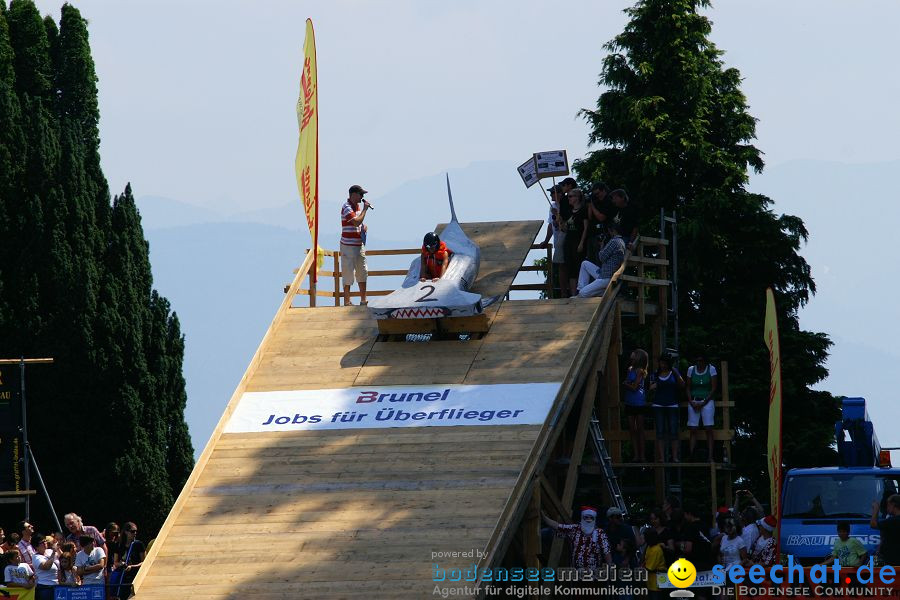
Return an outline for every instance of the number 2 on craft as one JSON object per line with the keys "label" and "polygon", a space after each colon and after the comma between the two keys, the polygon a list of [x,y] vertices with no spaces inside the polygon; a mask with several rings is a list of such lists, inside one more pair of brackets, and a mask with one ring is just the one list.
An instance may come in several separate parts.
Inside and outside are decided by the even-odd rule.
{"label": "number 2 on craft", "polygon": [[437,298],[428,298],[435,292],[435,287],[432,285],[425,285],[421,287],[421,291],[426,291],[426,293],[419,298],[414,301],[418,302],[437,301]]}

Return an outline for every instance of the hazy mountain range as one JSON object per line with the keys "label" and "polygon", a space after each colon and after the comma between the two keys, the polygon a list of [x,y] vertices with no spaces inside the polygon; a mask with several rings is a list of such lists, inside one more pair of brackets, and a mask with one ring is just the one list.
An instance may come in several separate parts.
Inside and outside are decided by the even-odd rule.
{"label": "hazy mountain range", "polygon": [[[189,399],[186,414],[197,453],[203,448],[282,299],[283,290],[310,243],[300,202],[294,198],[280,206],[228,214],[169,198],[148,196],[137,199],[150,249],[156,288],[170,299],[179,316],[186,339],[185,373]],[[839,394],[867,396],[874,419],[897,419],[900,411],[892,406],[893,386],[889,386],[892,360],[900,355],[892,343],[900,334],[893,307],[898,289],[898,269],[888,250],[900,216],[900,196],[892,184],[900,162],[856,165],[801,160],[776,166],[753,178],[750,188],[776,200],[774,210],[802,216],[811,235],[803,254],[812,266],[819,292],[800,316],[803,328],[828,333],[836,343],[829,364],[831,374],[823,388]],[[490,221],[546,218],[546,201],[537,186],[526,190],[517,173],[515,161],[478,162],[449,172],[457,211],[461,221]],[[448,219],[444,173],[405,182],[391,191],[370,190],[369,198],[377,208],[368,218],[370,248],[415,246],[434,224]],[[335,248],[338,235],[340,198],[322,199],[321,247]],[[882,426],[882,444],[900,445],[900,434],[891,442]],[[877,220],[886,226],[875,228],[870,224]]]}

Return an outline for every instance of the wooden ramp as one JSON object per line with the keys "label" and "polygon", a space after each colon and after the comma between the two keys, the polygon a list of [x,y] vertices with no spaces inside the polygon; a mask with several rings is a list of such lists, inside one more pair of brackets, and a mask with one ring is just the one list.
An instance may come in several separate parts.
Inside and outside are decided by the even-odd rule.
{"label": "wooden ramp", "polygon": [[[512,528],[529,501],[535,473],[568,410],[567,401],[595,360],[589,351],[608,342],[609,328],[603,323],[610,306],[599,299],[506,301],[491,308],[489,332],[472,341],[379,342],[377,326],[364,307],[291,308],[291,302],[312,261],[309,254],[135,580],[137,599],[414,598],[432,597],[435,563],[445,570],[495,564],[510,542]],[[521,384],[557,383],[544,424],[440,426],[226,433],[226,426],[247,393],[394,386]],[[475,288],[485,296],[507,291],[542,224],[531,222],[463,224],[468,235],[483,248],[482,271]]]}

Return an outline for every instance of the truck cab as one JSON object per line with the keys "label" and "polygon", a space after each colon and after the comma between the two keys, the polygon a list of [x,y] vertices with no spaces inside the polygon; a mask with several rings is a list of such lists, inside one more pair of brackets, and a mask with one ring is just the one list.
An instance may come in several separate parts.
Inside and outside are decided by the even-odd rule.
{"label": "truck cab", "polygon": [[888,496],[900,493],[900,469],[891,467],[889,452],[881,450],[862,398],[845,398],[842,403],[842,420],[836,423],[835,430],[840,466],[820,468],[790,469],[783,484],[780,530],[780,547],[783,554],[792,555],[795,561],[805,565],[817,564],[830,556],[837,533],[837,523],[844,520],[850,523],[850,535],[860,540],[872,556],[877,552],[881,533],[869,526],[872,501],[880,501],[882,517]]}

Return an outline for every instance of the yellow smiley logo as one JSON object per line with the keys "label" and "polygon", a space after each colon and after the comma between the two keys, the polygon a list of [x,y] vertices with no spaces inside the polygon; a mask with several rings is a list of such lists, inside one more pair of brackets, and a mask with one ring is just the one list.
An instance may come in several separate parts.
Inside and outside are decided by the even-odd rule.
{"label": "yellow smiley logo", "polygon": [[683,558],[674,562],[668,569],[668,577],[671,584],[677,588],[686,588],[693,584],[696,578],[697,571],[691,562]]}

